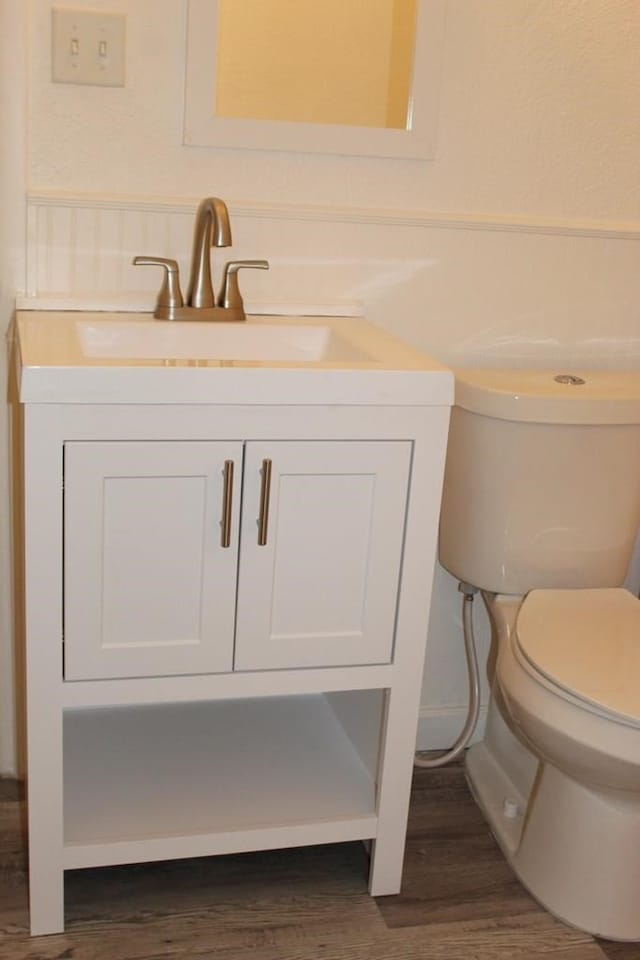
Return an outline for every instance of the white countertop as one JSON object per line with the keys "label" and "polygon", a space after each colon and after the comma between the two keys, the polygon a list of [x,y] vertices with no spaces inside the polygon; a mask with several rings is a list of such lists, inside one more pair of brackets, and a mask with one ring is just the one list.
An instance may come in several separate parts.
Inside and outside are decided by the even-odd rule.
{"label": "white countertop", "polygon": [[108,403],[289,404],[452,405],[454,392],[453,373],[436,361],[359,317],[248,317],[248,326],[292,325],[298,327],[323,327],[325,333],[333,331],[356,359],[243,359],[184,356],[143,357],[86,355],[79,333],[83,326],[99,332],[103,324],[107,340],[110,327],[168,324],[141,313],[45,311],[19,311],[16,316],[14,353],[20,402],[27,403]]}

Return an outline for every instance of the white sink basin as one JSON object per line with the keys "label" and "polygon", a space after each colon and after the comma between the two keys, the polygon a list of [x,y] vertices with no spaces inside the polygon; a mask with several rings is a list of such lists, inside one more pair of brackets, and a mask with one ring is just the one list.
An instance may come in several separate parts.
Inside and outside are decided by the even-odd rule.
{"label": "white sink basin", "polygon": [[206,404],[409,405],[440,402],[448,409],[453,397],[453,375],[438,363],[361,317],[251,316],[239,323],[160,321],[139,313],[51,311],[18,311],[16,320],[17,348],[14,353],[20,398],[23,402],[45,402],[107,404],[143,403]]}
{"label": "white sink basin", "polygon": [[78,320],[76,326],[82,351],[87,357],[112,359],[254,361],[267,362],[303,362],[365,360],[371,359],[370,355],[349,342],[327,325],[305,325],[293,323],[227,323],[147,321],[113,321],[109,323]]}

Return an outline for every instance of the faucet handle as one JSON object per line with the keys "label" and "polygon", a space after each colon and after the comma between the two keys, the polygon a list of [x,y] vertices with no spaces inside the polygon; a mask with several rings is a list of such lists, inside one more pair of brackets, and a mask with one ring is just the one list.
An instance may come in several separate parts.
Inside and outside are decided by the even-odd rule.
{"label": "faucet handle", "polygon": [[218,306],[225,309],[233,309],[240,310],[244,319],[244,310],[243,299],[240,292],[238,280],[238,271],[243,268],[261,269],[266,270],[270,268],[267,260],[243,260],[241,261],[230,261],[224,265],[221,291],[218,298]]}
{"label": "faucet handle", "polygon": [[155,318],[172,320],[176,319],[176,313],[183,305],[183,299],[180,287],[178,263],[174,260],[160,257],[136,256],[133,260],[133,265],[152,265],[161,266],[164,270],[163,282],[157,297],[154,314]]}

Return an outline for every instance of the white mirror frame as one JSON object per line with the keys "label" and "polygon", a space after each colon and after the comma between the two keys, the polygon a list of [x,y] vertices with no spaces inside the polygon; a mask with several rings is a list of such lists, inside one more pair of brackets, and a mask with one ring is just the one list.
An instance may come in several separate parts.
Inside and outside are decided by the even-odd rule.
{"label": "white mirror frame", "polygon": [[184,134],[184,145],[286,151],[416,159],[432,159],[435,155],[442,51],[447,0],[418,0],[417,27],[410,109],[410,129],[405,130],[347,126],[341,125],[220,118],[213,115],[212,106],[216,77],[217,0],[188,0]]}

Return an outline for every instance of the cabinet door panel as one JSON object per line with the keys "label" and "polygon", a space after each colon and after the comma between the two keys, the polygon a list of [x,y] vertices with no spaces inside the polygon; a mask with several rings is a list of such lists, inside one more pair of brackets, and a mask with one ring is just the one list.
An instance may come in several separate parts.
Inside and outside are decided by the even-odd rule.
{"label": "cabinet door panel", "polygon": [[[236,636],[235,670],[388,662],[392,655],[396,603],[403,539],[411,444],[407,442],[292,442],[247,443],[243,506],[241,553]],[[260,507],[265,462],[272,462],[266,544],[259,545]]]}
{"label": "cabinet door panel", "polygon": [[[242,448],[240,444],[184,442],[77,442],[65,446],[65,680],[144,676],[231,670],[232,663],[239,516],[238,509]],[[235,462],[235,484],[239,492],[232,509],[230,547],[221,546],[225,459]]]}

